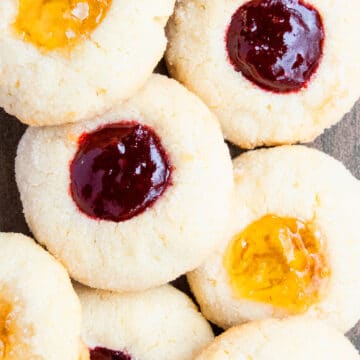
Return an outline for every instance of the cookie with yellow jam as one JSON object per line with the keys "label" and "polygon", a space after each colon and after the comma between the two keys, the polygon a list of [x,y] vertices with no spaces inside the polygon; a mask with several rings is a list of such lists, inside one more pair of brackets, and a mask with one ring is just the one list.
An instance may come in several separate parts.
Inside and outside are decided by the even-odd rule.
{"label": "cookie with yellow jam", "polygon": [[130,294],[122,294],[90,289],[82,286],[76,286],[76,290],[79,296],[82,305],[83,313],[82,337],[89,349],[91,360],[134,360],[138,359],[149,360],[191,360],[206,346],[213,340],[213,334],[210,326],[197,309],[191,300],[183,293],[169,285],[142,292]]}
{"label": "cookie with yellow jam", "polygon": [[81,313],[79,301],[72,287],[70,280],[66,271],[54,258],[28,237],[19,234],[5,233],[0,233],[0,358],[4,360],[18,360],[22,359],[37,360],[81,360],[86,358],[86,352],[80,356],[82,351],[80,339]]}
{"label": "cookie with yellow jam", "polygon": [[195,360],[306,360],[310,359],[323,360],[359,360],[360,356],[356,350],[344,335],[323,323],[319,321],[300,318],[290,318],[292,319],[280,320],[272,319],[254,322],[233,328],[227,331],[220,336],[201,353]]}
{"label": "cookie with yellow jam", "polygon": [[164,27],[173,9],[175,0],[136,1],[104,0],[3,0],[0,5],[0,16],[2,20],[0,26],[0,106],[26,124],[37,126],[52,125],[81,121],[87,118],[103,113],[116,104],[130,97],[144,84],[163,55],[167,43],[164,31]]}
{"label": "cookie with yellow jam", "polygon": [[360,252],[360,239],[357,227],[360,211],[360,183],[339,162],[316,150],[300,146],[285,146],[247,153],[234,160],[235,189],[233,211],[228,242],[219,249],[199,268],[188,275],[191,287],[206,317],[224,329],[247,321],[271,317],[282,318],[292,315],[302,315],[326,320],[345,332],[360,319],[360,310],[355,300],[360,283],[358,260]]}

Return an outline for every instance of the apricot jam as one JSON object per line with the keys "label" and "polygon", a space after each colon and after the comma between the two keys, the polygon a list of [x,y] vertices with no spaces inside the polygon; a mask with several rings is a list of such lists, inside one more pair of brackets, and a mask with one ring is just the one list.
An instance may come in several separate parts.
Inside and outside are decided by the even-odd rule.
{"label": "apricot jam", "polygon": [[47,50],[53,50],[66,47],[70,48],[77,44],[82,40],[88,38],[95,29],[103,20],[111,4],[112,0],[19,0],[18,13],[15,24],[15,29],[24,39],[40,48]]}
{"label": "apricot jam", "polygon": [[227,249],[224,258],[224,263],[234,295],[248,300],[270,304],[276,307],[285,309],[289,312],[295,314],[304,312],[312,305],[319,301],[330,273],[321,239],[318,233],[313,229],[312,225],[295,218],[278,217],[271,215],[266,215],[248,226],[243,232],[234,237]]}
{"label": "apricot jam", "polygon": [[31,355],[31,349],[29,343],[31,336],[33,336],[33,328],[24,324],[22,320],[22,307],[20,303],[14,295],[10,295],[8,291],[1,289],[0,292],[0,360],[16,360],[20,359],[37,360],[42,360],[37,356]]}

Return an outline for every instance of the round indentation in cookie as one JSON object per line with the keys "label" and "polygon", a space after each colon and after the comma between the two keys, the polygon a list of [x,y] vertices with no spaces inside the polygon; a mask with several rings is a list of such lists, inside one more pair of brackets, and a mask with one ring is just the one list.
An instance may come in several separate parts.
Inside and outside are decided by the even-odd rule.
{"label": "round indentation in cookie", "polygon": [[325,33],[321,17],[316,9],[300,0],[251,0],[240,7],[233,16],[226,35],[226,45],[229,59],[235,70],[242,73],[246,78],[264,89],[280,93],[285,93],[299,90],[306,85],[318,67],[323,53],[323,45]]}
{"label": "round indentation in cookie", "polygon": [[22,318],[23,316],[24,309],[23,305],[16,295],[11,293],[4,285],[0,290],[0,359],[7,359],[14,355],[18,358],[24,358],[32,352],[31,346],[28,345],[34,335],[32,326],[24,322]]}
{"label": "round indentation in cookie", "polygon": [[0,359],[29,359],[33,360],[52,359],[56,360],[73,359],[79,359],[81,354],[88,355],[88,350],[82,353],[83,349],[80,340],[81,311],[79,302],[66,271],[54,258],[31,239],[21,234],[5,233],[0,233]]}
{"label": "round indentation in cookie", "polygon": [[224,263],[234,295],[245,299],[267,303],[277,307],[285,308],[291,313],[303,313],[312,305],[317,303],[330,275],[330,270],[327,265],[325,251],[322,247],[320,234],[312,229],[311,225],[294,218],[284,218],[272,215],[266,215],[252,223],[239,234],[235,235],[225,252]]}
{"label": "round indentation in cookie", "polygon": [[90,360],[132,360],[130,355],[120,351],[116,351],[100,347],[96,347],[96,348],[90,350]]}
{"label": "round indentation in cookie", "polygon": [[74,280],[95,288],[125,292],[140,291],[169,282],[200,265],[226,236],[233,184],[231,160],[217,120],[202,102],[178,83],[166,77],[154,74],[143,88],[133,97],[104,114],[80,123],[54,127],[29,127],[19,145],[16,166],[16,175],[27,222],[37,240],[62,261]]}
{"label": "round indentation in cookie", "polygon": [[351,108],[360,96],[360,43],[348,35],[357,33],[360,20],[360,3],[349,0],[336,0],[331,7],[328,0],[248,0],[214,1],[193,0],[176,1],[175,11],[168,24],[167,31],[169,42],[165,57],[170,74],[199,96],[218,117],[226,139],[242,148],[251,149],[259,147],[312,141],[326,129],[338,122]]}
{"label": "round indentation in cookie", "polygon": [[52,50],[76,45],[80,40],[88,37],[103,20],[113,0],[52,0],[48,1],[44,0],[19,0],[18,13],[15,24],[16,31],[26,40],[37,46],[46,50]]}
{"label": "round indentation in cookie", "polygon": [[188,274],[190,285],[205,317],[222,328],[228,328],[245,322],[269,318],[284,318],[290,315],[300,315],[325,321],[346,333],[360,318],[360,309],[354,301],[354,293],[360,295],[360,273],[357,255],[360,251],[360,235],[358,231],[358,215],[360,211],[360,182],[349,173],[340,162],[317,150],[301,146],[284,146],[247,152],[233,160],[235,187],[233,198],[232,218],[229,223],[229,237],[199,268]]}
{"label": "round indentation in cookie", "polygon": [[117,222],[129,219],[139,214],[154,203],[162,194],[170,183],[171,167],[168,157],[157,134],[150,127],[134,122],[122,122],[102,127],[91,133],[84,133],[79,140],[79,148],[72,162],[70,171],[71,181],[71,193],[80,210],[92,217],[104,220],[109,220]]}
{"label": "round indentation in cookie", "polygon": [[291,317],[283,320],[269,319],[261,321],[255,321],[228,330],[218,337],[201,353],[193,360],[233,360],[237,359],[256,360],[306,360],[310,359],[325,360],[333,359],[352,360],[360,360],[360,355],[350,342],[342,333],[335,330],[323,322],[317,320],[300,317]]}
{"label": "round indentation in cookie", "polygon": [[167,42],[164,29],[168,19],[173,11],[175,0],[93,0],[2,0],[0,8],[1,27],[0,48],[0,71],[2,78],[0,85],[0,106],[26,124],[34,126],[49,126],[80,122],[104,113],[134,95],[145,83],[164,54]]}
{"label": "round indentation in cookie", "polygon": [[83,319],[82,336],[84,343],[90,347],[90,360],[178,360],[191,359],[213,340],[213,334],[210,326],[187,295],[171,286],[167,285],[142,292],[123,294],[92,289],[76,284],[75,289],[79,296],[83,311]]}

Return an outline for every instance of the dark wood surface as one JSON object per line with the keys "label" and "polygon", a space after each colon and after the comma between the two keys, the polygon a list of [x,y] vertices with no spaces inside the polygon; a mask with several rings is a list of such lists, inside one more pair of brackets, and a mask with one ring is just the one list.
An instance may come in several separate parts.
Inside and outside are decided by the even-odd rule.
{"label": "dark wood surface", "polygon": [[[27,226],[23,218],[21,205],[14,177],[14,161],[17,144],[26,127],[0,109],[0,231],[11,232],[20,232],[26,234],[30,234]],[[322,150],[343,162],[346,166],[360,180],[360,99],[350,113],[349,112],[339,124],[328,130],[313,143],[308,145]],[[360,351],[360,321],[347,335]],[[185,279],[183,277],[175,282],[176,286],[187,292],[189,292]],[[239,154],[242,150],[230,145],[232,156]]]}

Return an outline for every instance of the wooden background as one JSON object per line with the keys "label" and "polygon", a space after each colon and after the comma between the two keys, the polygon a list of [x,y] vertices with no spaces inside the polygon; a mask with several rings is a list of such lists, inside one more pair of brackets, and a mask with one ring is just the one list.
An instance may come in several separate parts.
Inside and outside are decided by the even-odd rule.
{"label": "wooden background", "polygon": [[[30,234],[22,214],[22,209],[14,177],[14,159],[18,142],[26,127],[0,109],[0,231],[9,232],[20,232],[26,234]],[[328,130],[313,143],[308,145],[322,150],[343,162],[359,180],[360,178],[360,99],[350,113],[349,112],[339,124]],[[360,352],[360,321],[347,335]],[[188,288],[183,277],[175,282],[175,285],[188,292]],[[233,157],[242,151],[233,146],[229,146]],[[360,306],[360,299],[358,299],[358,306]]]}

